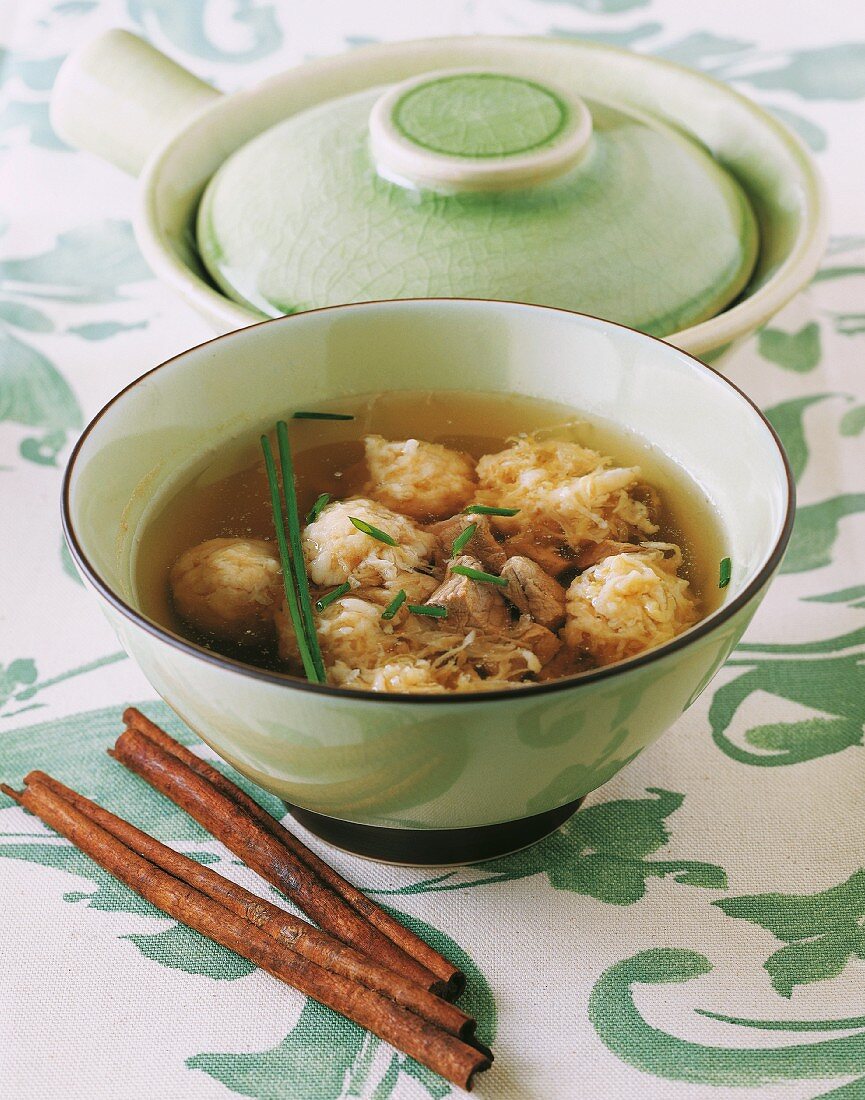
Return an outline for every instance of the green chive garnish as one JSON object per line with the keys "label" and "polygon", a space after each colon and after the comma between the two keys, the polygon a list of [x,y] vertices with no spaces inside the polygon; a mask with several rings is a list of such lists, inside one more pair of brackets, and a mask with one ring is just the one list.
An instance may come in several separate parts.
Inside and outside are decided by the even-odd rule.
{"label": "green chive garnish", "polygon": [[727,587],[731,579],[731,560],[728,556],[721,560],[719,568],[719,588],[723,589],[723,588]]}
{"label": "green chive garnish", "polygon": [[[303,665],[307,678],[314,682],[324,682],[323,665],[320,675],[318,662],[313,658],[312,648],[318,650],[317,636],[313,630],[313,647],[311,647],[298,599],[294,569],[289,549],[286,533],[286,525],[277,473],[270,441],[266,435],[261,435],[261,442],[271,497],[271,502],[274,525],[282,569],[283,584],[290,615]],[[321,661],[320,650],[317,655]]]}
{"label": "green chive garnish", "polygon": [[390,535],[378,528],[358,518],[349,516],[349,519],[355,528],[364,533],[390,546],[398,546],[399,542]]}
{"label": "green chive garnish", "polygon": [[306,523],[312,523],[317,519],[331,498],[331,494],[326,492],[319,495],[306,517]]}
{"label": "green chive garnish", "polygon": [[463,514],[475,514],[511,517],[517,515],[520,511],[519,507],[514,509],[510,508],[495,507],[478,504],[474,504],[467,507],[462,510]]}
{"label": "green chive garnish", "polygon": [[292,458],[288,434],[288,424],[280,420],[277,424],[277,439],[288,525],[288,534],[302,619],[306,632],[308,645],[320,682],[325,682],[325,671],[316,631],[305,561],[302,548],[300,523]]}
{"label": "green chive garnish", "polygon": [[338,598],[350,591],[351,585],[347,581],[342,584],[316,601],[315,607],[319,612],[323,611]]}
{"label": "green chive garnish", "polygon": [[450,570],[453,573],[465,576],[477,582],[493,584],[504,587],[508,586],[508,579],[463,565],[453,565]]}
{"label": "green chive garnish", "polygon": [[440,605],[418,605],[408,604],[408,610],[414,614],[440,619],[446,619],[448,615],[448,609]]}
{"label": "green chive garnish", "polygon": [[470,542],[478,527],[478,523],[470,523],[452,543],[452,552],[453,556],[457,556],[466,546]]}
{"label": "green chive garnish", "polygon": [[392,620],[400,608],[407,598],[407,594],[404,590],[400,590],[387,606],[381,615],[381,620]]}
{"label": "green chive garnish", "polygon": [[350,421],[354,419],[354,415],[348,414],[327,412],[309,411],[297,411],[293,413],[293,419],[317,420],[332,421]]}

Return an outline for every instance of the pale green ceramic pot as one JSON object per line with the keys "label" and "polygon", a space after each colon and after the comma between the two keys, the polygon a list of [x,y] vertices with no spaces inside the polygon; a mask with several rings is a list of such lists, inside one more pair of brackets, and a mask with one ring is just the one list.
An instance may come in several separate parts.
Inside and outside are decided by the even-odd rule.
{"label": "pale green ceramic pot", "polygon": [[[672,132],[687,135],[744,194],[757,219],[760,246],[756,265],[742,293],[716,316],[690,321],[676,332],[657,327],[671,343],[701,357],[716,353],[755,331],[811,279],[824,251],[827,226],[825,196],[815,166],[801,143],[778,121],[732,89],[699,73],[660,59],[589,42],[521,37],[470,36],[381,44],[306,63],[249,89],[225,97],[135,36],[120,30],[108,32],[69,56],[57,78],[51,103],[53,126],[69,144],[88,149],[141,178],[134,226],[140,247],[155,272],[224,332],[261,319],[256,309],[227,297],[204,274],[195,244],[195,213],[208,183],[233,153],[271,128],[312,107],[444,69],[471,69],[514,74],[649,117]],[[646,237],[637,226],[597,261],[598,249],[586,253],[595,269],[609,264],[631,276],[645,269]],[[520,299],[563,305],[555,275],[555,241],[546,241],[550,256]],[[362,292],[362,254],[335,300],[402,295],[398,287]],[[697,291],[690,244],[667,269],[670,282],[680,281],[683,298]],[[471,294],[513,298],[513,272],[506,269]],[[394,247],[379,215],[370,210],[370,250]],[[463,295],[459,280],[447,286],[446,272],[422,294]],[[603,218],[588,218],[579,233],[604,232]],[[315,284],[318,268],[303,273]],[[652,266],[645,281],[658,282]],[[628,266],[628,245],[633,246],[632,267]],[[407,255],[400,253],[398,267],[406,266]],[[295,300],[320,302],[314,294]],[[644,165],[637,175],[654,176]],[[675,235],[658,227],[665,239]]]}
{"label": "pale green ceramic pot", "polygon": [[[404,862],[461,862],[523,846],[561,824],[585,794],[601,785],[670,726],[697,697],[737,644],[779,564],[793,524],[793,489],[786,458],[769,424],[752,403],[718,373],[672,346],[620,326],[578,314],[521,304],[466,300],[405,300],[336,307],[269,321],[195,347],[145,374],[111,401],[86,429],[69,463],[64,490],[64,527],[74,559],[128,651],[160,694],[216,752],[249,778],[286,801],[306,824],[328,839],[361,853]],[[733,575],[719,609],[674,641],[620,665],[551,683],[473,695],[383,695],[316,685],[252,668],[202,649],[153,623],[141,612],[136,587],[136,553],[149,518],[168,494],[197,472],[227,440],[259,432],[290,409],[359,392],[429,389],[518,393],[565,403],[586,414],[612,420],[659,446],[698,483],[720,518]]]}

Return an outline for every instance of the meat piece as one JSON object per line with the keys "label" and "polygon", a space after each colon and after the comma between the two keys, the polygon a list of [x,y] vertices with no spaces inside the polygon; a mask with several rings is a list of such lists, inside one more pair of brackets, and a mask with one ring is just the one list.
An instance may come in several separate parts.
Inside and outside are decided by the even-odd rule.
{"label": "meat piece", "polygon": [[262,631],[271,632],[272,615],[282,589],[279,559],[274,545],[263,540],[236,538],[215,538],[194,546],[180,555],[170,570],[169,582],[175,609],[186,622],[197,628],[227,641],[250,644],[262,641]]}
{"label": "meat piece", "polygon": [[551,631],[557,631],[565,622],[565,591],[559,583],[531,559],[520,555],[515,555],[507,560],[501,571],[501,576],[508,579],[508,587],[502,591],[506,598],[521,612],[528,615],[537,623]]}
{"label": "meat piece", "polygon": [[542,667],[547,665],[557,654],[561,648],[562,644],[558,637],[549,629],[537,623],[523,618],[519,623],[515,624],[510,631],[510,637],[522,647],[530,649],[538,659]]}
{"label": "meat piece", "polygon": [[450,566],[457,564],[480,570],[482,566],[479,560],[470,556],[460,556],[451,562],[445,579],[426,601],[428,605],[445,606],[448,610],[448,617],[445,621],[447,629],[479,629],[487,633],[504,632],[509,624],[509,614],[505,603],[496,586],[473,580],[460,574],[450,572]]}
{"label": "meat piece", "polygon": [[366,460],[370,475],[365,491],[388,507],[419,520],[449,515],[457,511],[473,497],[476,481],[473,461],[466,455],[438,444],[417,440],[389,441],[377,435],[369,435],[364,440]]}
{"label": "meat piece", "polygon": [[508,557],[521,556],[528,558],[536,563],[548,574],[555,577],[574,565],[573,558],[564,556],[562,551],[569,548],[563,547],[560,539],[535,538],[527,531],[508,538],[503,545]]}
{"label": "meat piece", "polygon": [[[435,536],[423,530],[410,519],[391,510],[379,503],[362,497],[327,504],[315,521],[307,526],[303,533],[303,549],[311,582],[320,586],[337,586],[350,578],[358,586],[391,586],[400,574],[428,565],[437,544]],[[392,546],[358,530],[350,521],[354,517],[384,532],[396,540],[397,546]]]}
{"label": "meat piece", "polygon": [[474,514],[469,515],[459,514],[429,526],[428,530],[436,534],[441,544],[440,558],[445,562],[452,557],[452,546],[455,539],[471,524],[476,524],[476,530],[466,545],[462,548],[462,552],[479,560],[486,571],[499,573],[507,560],[507,556],[503,548],[495,539],[487,516]]}
{"label": "meat piece", "polygon": [[582,571],[612,555],[626,553],[638,552],[641,548],[640,544],[618,542],[611,540],[602,540],[601,542],[586,544],[578,553],[574,561],[577,568]]}
{"label": "meat piece", "polygon": [[509,534],[530,530],[535,534],[558,535],[576,550],[586,541],[595,542],[605,538],[625,539],[653,534],[658,529],[650,518],[647,506],[639,497],[640,468],[636,467],[613,467],[611,458],[572,442],[521,438],[504,451],[482,457],[477,464],[479,484],[477,499],[483,503],[520,509],[514,517],[493,517],[494,528]]}
{"label": "meat piece", "polygon": [[571,583],[566,596],[567,621],[562,633],[563,640],[574,650],[586,650],[601,666],[629,657],[670,640],[695,622],[698,617],[697,604],[687,580],[675,574],[681,554],[670,544],[641,547],[636,551],[609,556],[587,569]]}

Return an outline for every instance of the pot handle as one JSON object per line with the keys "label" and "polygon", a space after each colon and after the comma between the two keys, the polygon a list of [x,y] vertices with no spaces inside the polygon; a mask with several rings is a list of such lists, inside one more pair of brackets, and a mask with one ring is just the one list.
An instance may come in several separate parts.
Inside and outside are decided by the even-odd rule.
{"label": "pot handle", "polygon": [[52,127],[61,139],[72,146],[91,152],[133,175],[139,174],[151,152],[164,143],[180,124],[215,100],[221,94],[210,85],[200,80],[138,36],[121,29],[111,29],[70,54],[59,71],[52,93],[50,110]]}

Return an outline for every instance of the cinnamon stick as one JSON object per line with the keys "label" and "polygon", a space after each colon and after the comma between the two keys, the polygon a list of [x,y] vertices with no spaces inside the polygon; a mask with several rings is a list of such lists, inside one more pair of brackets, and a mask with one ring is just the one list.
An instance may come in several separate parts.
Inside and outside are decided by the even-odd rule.
{"label": "cinnamon stick", "polygon": [[278,887],[322,928],[380,964],[435,992],[444,987],[444,983],[375,928],[272,835],[254,820],[246,810],[178,758],[135,729],[127,729],[118,739],[114,749],[108,752],[173,801],[260,875]]}
{"label": "cinnamon stick", "polygon": [[490,1061],[485,1054],[365,986],[328,971],[284,945],[255,925],[142,857],[45,785],[36,781],[20,793],[0,783],[0,788],[69,840],[110,873],[162,911],[250,961],[273,976],[344,1015],[455,1084],[469,1091],[475,1074],[489,1067]]}
{"label": "cinnamon stick", "polygon": [[477,1022],[460,1009],[398,974],[383,967],[300,918],[259,897],[214,871],[177,852],[42,771],[32,771],[23,780],[28,787],[38,784],[50,790],[135,852],[168,873],[192,886],[241,917],[248,920],[288,947],[331,972],[361,983],[401,1005],[435,1025],[470,1042]]}
{"label": "cinnamon stick", "polygon": [[269,833],[297,860],[304,865],[371,925],[404,953],[414,959],[446,985],[441,991],[448,998],[457,998],[465,988],[465,975],[447,959],[384,910],[341,876],[238,786],[211,765],[194,754],[135,708],[131,707],[123,712],[123,721],[185,764],[194,772],[210,782],[216,789],[242,807],[254,821]]}

